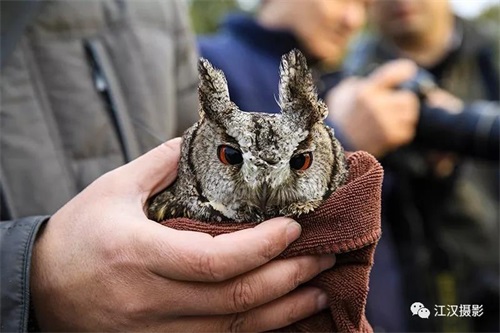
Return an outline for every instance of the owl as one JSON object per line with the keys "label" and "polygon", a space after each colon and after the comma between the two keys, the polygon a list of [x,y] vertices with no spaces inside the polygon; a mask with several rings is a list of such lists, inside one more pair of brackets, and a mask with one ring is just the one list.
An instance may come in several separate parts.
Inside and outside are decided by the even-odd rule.
{"label": "owl", "polygon": [[149,218],[158,221],[178,217],[185,217],[208,222],[230,221],[237,222],[260,222],[276,216],[298,216],[312,211],[346,180],[347,170],[343,149],[330,128],[323,123],[329,111],[324,102],[319,100],[304,56],[296,49],[282,57],[280,68],[279,96],[280,114],[241,111],[230,99],[227,83],[223,72],[214,68],[206,59],[200,59],[198,66],[200,81],[199,88],[200,120],[184,133],[177,179],[172,185],[151,199],[147,210]]}

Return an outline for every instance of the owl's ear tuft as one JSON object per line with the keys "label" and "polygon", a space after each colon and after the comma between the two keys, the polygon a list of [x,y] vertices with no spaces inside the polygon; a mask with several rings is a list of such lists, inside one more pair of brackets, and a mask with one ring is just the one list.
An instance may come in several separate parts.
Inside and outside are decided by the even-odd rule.
{"label": "owl's ear tuft", "polygon": [[279,101],[283,115],[288,116],[305,121],[309,124],[319,122],[325,119],[328,113],[325,103],[319,100],[313,80],[311,72],[308,68],[306,58],[297,48],[282,56],[280,67]]}
{"label": "owl's ear tuft", "polygon": [[204,58],[200,58],[198,65],[198,69],[200,81],[198,90],[201,109],[199,114],[205,115],[210,119],[218,123],[222,123],[234,110],[234,105],[230,100],[227,82],[223,72],[221,70],[214,68],[210,62]]}

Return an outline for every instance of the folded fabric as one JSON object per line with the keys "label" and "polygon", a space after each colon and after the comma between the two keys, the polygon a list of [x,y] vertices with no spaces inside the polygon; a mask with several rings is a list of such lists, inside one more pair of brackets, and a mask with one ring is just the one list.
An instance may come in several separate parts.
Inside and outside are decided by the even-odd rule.
{"label": "folded fabric", "polygon": [[[374,157],[363,151],[346,155],[350,173],[347,182],[329,197],[324,204],[313,212],[296,218],[303,230],[300,238],[288,247],[279,258],[316,254],[336,254],[336,266],[320,274],[308,283],[325,291],[329,298],[329,309],[280,330],[284,332],[374,332],[365,316],[365,308],[368,291],[368,280],[373,261],[375,247],[381,235],[381,187],[384,170]],[[256,226],[256,224],[227,222],[215,224],[190,220],[183,217],[162,222],[162,224],[175,229],[196,231],[208,233],[214,236]]]}

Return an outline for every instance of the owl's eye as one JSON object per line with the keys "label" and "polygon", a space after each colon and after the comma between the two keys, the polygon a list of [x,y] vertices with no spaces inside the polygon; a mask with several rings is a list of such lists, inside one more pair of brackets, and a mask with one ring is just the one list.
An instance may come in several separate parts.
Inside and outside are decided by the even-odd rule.
{"label": "owl's eye", "polygon": [[311,166],[313,158],[312,156],[312,152],[305,152],[307,153],[303,153],[293,156],[290,160],[290,167],[293,169],[301,171],[308,169]]}
{"label": "owl's eye", "polygon": [[221,162],[226,165],[236,165],[242,163],[243,161],[242,153],[238,150],[229,146],[225,145],[220,145],[217,150],[218,157]]}

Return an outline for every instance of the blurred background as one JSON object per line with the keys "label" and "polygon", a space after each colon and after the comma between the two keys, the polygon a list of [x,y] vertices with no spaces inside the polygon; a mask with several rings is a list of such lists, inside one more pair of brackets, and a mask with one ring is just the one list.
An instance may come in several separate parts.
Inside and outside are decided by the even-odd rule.
{"label": "blurred background", "polygon": [[[383,236],[378,245],[370,278],[370,290],[366,307],[367,316],[376,332],[499,332],[499,227],[500,170],[498,166],[500,109],[498,76],[500,29],[500,0],[448,0],[425,0],[375,0],[366,12],[365,6],[369,1],[343,0],[266,1],[262,0],[186,0],[189,6],[192,25],[197,34],[200,54],[226,74],[232,101],[243,110],[280,111],[274,97],[278,95],[278,65],[281,55],[297,46],[306,54],[316,77],[318,91],[330,110],[327,120],[346,149],[368,151],[380,160],[385,170],[382,206]],[[411,81],[412,90],[420,99],[417,107],[408,100],[398,104],[397,88],[409,86],[406,78],[393,79],[401,73],[401,67],[384,67],[390,82],[379,80],[378,90],[363,91],[363,84],[356,85],[357,81],[382,68],[388,61],[400,57],[411,59],[419,65],[419,71]],[[449,307],[461,304],[475,304],[486,309],[481,317],[438,315],[431,307],[432,317],[423,322],[418,316],[408,316],[408,309],[415,300],[424,304],[445,304]],[[384,152],[386,139],[404,128],[412,142],[402,140]],[[470,150],[459,150],[477,141],[478,152],[492,143],[490,161]],[[405,111],[419,119],[417,126],[407,126],[403,116]],[[467,125],[474,129],[470,133],[483,133],[485,139],[465,137]],[[474,124],[491,123],[488,134]],[[456,149],[439,145],[460,141]],[[465,120],[445,120],[459,115],[472,118]],[[250,15],[230,15],[226,19],[228,12],[242,12]],[[345,74],[358,77],[353,81],[344,80]],[[379,128],[384,128],[382,135],[374,135]],[[449,10],[461,18],[453,18]],[[449,133],[459,134],[452,139]]]}
{"label": "blurred background", "polygon": [[[196,33],[201,34],[205,34],[215,32],[222,17],[228,12],[232,11],[253,12],[257,6],[260,0],[185,0],[189,3],[192,24]],[[479,22],[496,32],[500,39],[500,33],[498,26],[500,19],[500,2],[497,0],[452,0],[451,2],[457,15]]]}
{"label": "blurred background", "polygon": [[[367,316],[377,332],[499,332],[500,277],[500,205],[500,88],[498,46],[500,39],[500,0],[449,0],[414,0],[375,0],[366,11],[369,0],[178,0],[184,7],[171,0],[155,1],[66,1],[46,1],[42,11],[27,11],[24,5],[40,5],[41,1],[2,1],[2,27],[10,20],[10,43],[2,36],[2,53],[13,58],[2,70],[2,91],[1,108],[3,156],[2,170],[12,170],[1,181],[16,181],[8,186],[16,196],[13,211],[20,216],[50,214],[100,175],[158,145],[161,141],[179,134],[198,119],[197,104],[196,46],[186,23],[190,18],[196,34],[199,54],[225,73],[231,100],[243,110],[281,112],[278,102],[279,64],[283,54],[299,47],[306,56],[320,94],[330,110],[326,120],[346,150],[364,150],[379,158],[385,170],[382,205],[383,236],[379,241],[370,278],[370,291],[367,302]],[[409,306],[418,300],[432,311],[431,319],[413,316]],[[432,304],[449,308],[462,306],[463,315],[436,315]],[[415,75],[406,62],[389,62],[403,56],[420,65]],[[102,17],[113,19],[112,30],[107,20],[97,20],[95,16],[102,12]],[[482,310],[471,316],[471,305]],[[15,5],[12,11],[3,10],[5,4]],[[225,20],[228,13],[243,12],[249,15],[231,15]],[[53,195],[46,196],[46,189],[51,187]],[[451,11],[465,19],[452,17]]]}

